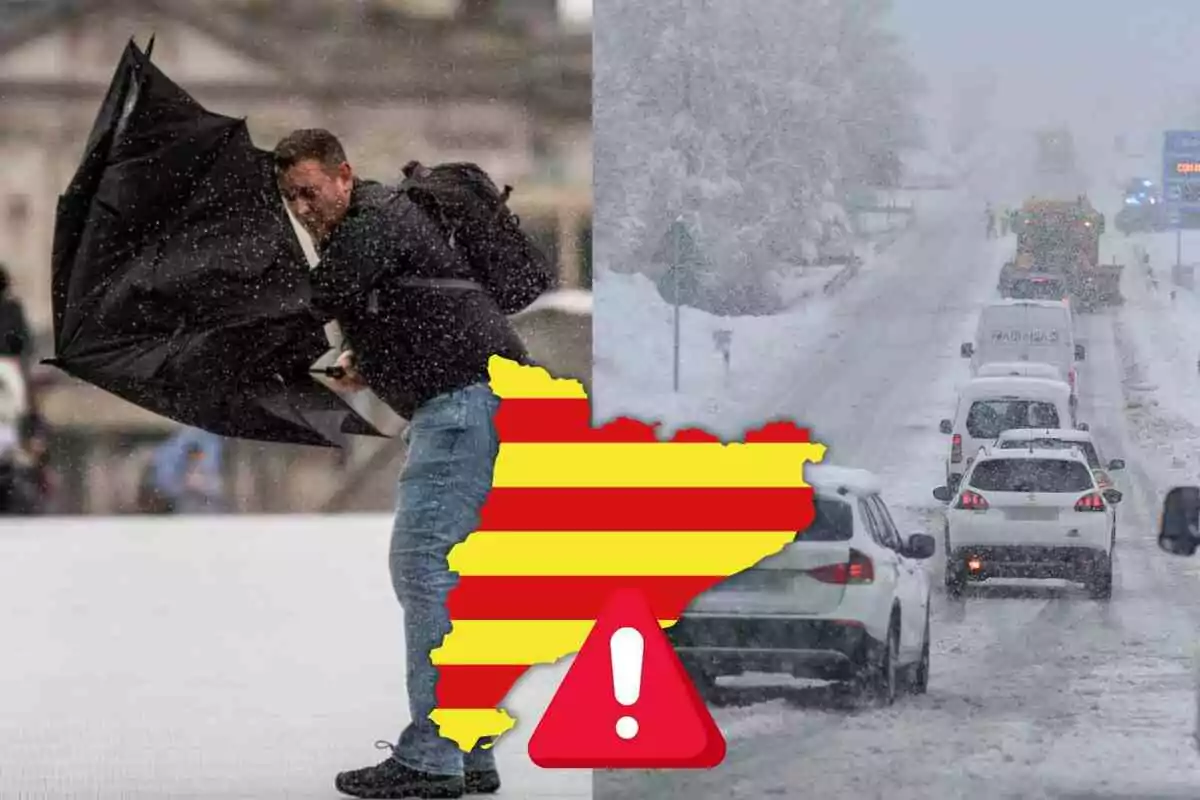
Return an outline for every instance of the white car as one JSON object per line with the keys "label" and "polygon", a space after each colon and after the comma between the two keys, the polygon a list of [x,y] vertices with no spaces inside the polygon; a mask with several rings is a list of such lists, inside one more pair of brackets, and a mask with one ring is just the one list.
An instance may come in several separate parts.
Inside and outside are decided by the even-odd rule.
{"label": "white car", "polygon": [[1077,447],[1081,449],[1095,475],[1100,489],[1116,488],[1110,473],[1125,469],[1125,462],[1121,459],[1112,459],[1106,462],[1101,459],[1091,433],[1086,430],[1058,429],[1031,429],[1014,429],[1002,432],[996,441],[996,446],[1005,449],[1032,447],[1037,449]]}
{"label": "white car", "polygon": [[1083,452],[1077,449],[1009,449],[982,447],[956,492],[944,486],[934,489],[935,498],[949,502],[945,525],[946,568],[945,581],[948,593],[957,597],[967,582],[991,578],[1064,579],[1087,584],[1095,598],[1111,597],[1113,536],[1109,506],[1121,502],[1122,494],[1115,489],[1101,490]]}
{"label": "white car", "polygon": [[1076,408],[1072,403],[1070,387],[1062,381],[1028,377],[977,377],[967,382],[960,390],[954,418],[941,420],[940,431],[952,437],[945,468],[947,486],[954,491],[979,447],[993,443],[1003,431],[1014,428],[1045,427],[1077,427]]}
{"label": "white car", "polygon": [[814,489],[815,520],[785,550],[726,580],[696,598],[676,624],[666,632],[703,695],[712,696],[718,677],[756,672],[841,682],[885,705],[893,702],[903,683],[914,692],[923,693],[928,685],[930,650],[930,580],[924,563],[937,549],[934,537],[921,533],[902,538],[884,504],[878,479],[869,472],[821,464],[805,467],[805,479]]}
{"label": "white car", "polygon": [[[996,449],[1008,450],[1051,449],[1076,449],[1083,455],[1094,475],[1098,489],[1102,492],[1115,486],[1108,470],[1116,471],[1124,468],[1124,462],[1116,458],[1106,465],[1102,463],[1090,432],[1086,431],[1065,429],[1013,429],[1000,434],[994,445]],[[1115,551],[1117,514],[1116,504],[1108,504],[1111,531],[1112,547]]]}

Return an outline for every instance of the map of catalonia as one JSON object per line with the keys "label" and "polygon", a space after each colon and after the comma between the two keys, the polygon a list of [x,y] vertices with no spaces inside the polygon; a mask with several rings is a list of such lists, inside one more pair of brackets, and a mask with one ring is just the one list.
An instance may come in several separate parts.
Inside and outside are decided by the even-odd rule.
{"label": "map of catalonia", "polygon": [[430,656],[438,669],[437,706],[430,716],[442,735],[468,752],[483,738],[500,736],[516,723],[499,705],[530,666],[552,663],[579,651],[609,594],[618,587],[643,589],[662,627],[669,628],[698,593],[776,553],[813,521],[812,489],[803,480],[803,463],[822,461],[826,446],[809,442],[808,431],[786,422],[776,422],[747,433],[743,442],[725,444],[711,434],[695,429],[681,430],[669,441],[659,441],[655,425],[623,417],[597,429],[591,426],[590,400],[579,381],[552,378],[545,370],[494,357],[489,361],[490,385],[501,400],[495,419],[500,445],[492,487],[477,530],[449,552],[449,568],[460,577],[448,600],[452,629]]}

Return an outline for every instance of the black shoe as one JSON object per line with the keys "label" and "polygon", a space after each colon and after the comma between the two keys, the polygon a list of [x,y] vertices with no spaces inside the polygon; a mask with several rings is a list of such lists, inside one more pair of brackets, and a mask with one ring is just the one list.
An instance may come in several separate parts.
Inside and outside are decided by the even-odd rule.
{"label": "black shoe", "polygon": [[500,787],[500,779],[497,771],[493,770],[485,771],[469,771],[464,774],[464,788],[466,794],[492,794],[498,791]]}
{"label": "black shoe", "polygon": [[[464,793],[464,778],[459,776],[434,775],[411,769],[390,757],[378,765],[340,773],[335,778],[335,787],[342,793],[361,798],[397,799],[406,798],[420,798],[424,800],[433,800],[461,798]],[[376,747],[380,749],[395,749],[389,742],[376,742]],[[495,782],[498,788],[498,776]]]}

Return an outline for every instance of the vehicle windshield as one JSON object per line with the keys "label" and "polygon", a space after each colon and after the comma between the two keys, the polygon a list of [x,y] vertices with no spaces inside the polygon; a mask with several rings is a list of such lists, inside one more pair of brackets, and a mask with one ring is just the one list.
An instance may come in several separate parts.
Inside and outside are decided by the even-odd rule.
{"label": "vehicle windshield", "polygon": [[1039,401],[1002,399],[1004,400],[979,400],[974,402],[969,410],[966,422],[967,431],[973,439],[995,439],[1004,431],[1019,428],[1055,428],[1060,427],[1059,415],[1053,403]]}
{"label": "vehicle windshield", "polygon": [[1093,444],[1089,442],[1073,442],[1061,439],[1045,438],[1037,438],[1033,439],[1017,439],[1001,441],[1000,449],[1064,449],[1079,448],[1087,458],[1089,465],[1092,469],[1099,469],[1101,465],[1097,452]]}
{"label": "vehicle windshield", "polygon": [[1090,470],[1082,463],[1072,460],[1032,458],[998,458],[980,461],[975,467],[968,482],[970,486],[983,491],[1012,492],[1077,493],[1094,488],[1094,481]]}
{"label": "vehicle windshield", "polygon": [[814,501],[815,517],[811,525],[797,534],[796,541],[823,542],[850,541],[853,535],[853,513],[850,505],[839,499],[817,496]]}

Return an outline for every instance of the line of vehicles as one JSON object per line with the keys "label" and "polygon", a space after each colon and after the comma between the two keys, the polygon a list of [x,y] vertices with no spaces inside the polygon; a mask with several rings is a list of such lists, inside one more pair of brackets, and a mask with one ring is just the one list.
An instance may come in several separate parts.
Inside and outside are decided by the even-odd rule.
{"label": "line of vehicles", "polygon": [[[1119,303],[1120,265],[1099,265],[1098,246],[1104,218],[1082,196],[1075,201],[1029,201],[1016,216],[1017,254],[1000,275],[1001,300],[981,310],[975,341],[961,346],[972,373],[960,394],[954,416],[939,426],[950,437],[945,484],[933,492],[947,506],[943,539],[947,561],[946,591],[958,597],[967,583],[997,577],[1082,579],[1099,599],[1111,596],[1117,505],[1122,499],[1108,472],[1124,468],[1121,460],[1103,461],[1086,425],[1078,420],[1080,377],[1077,364],[1086,358],[1086,348],[1075,340],[1074,307]],[[937,551],[938,540],[924,532],[901,533],[883,497],[880,480],[868,471],[819,463],[804,468],[814,496],[815,521],[778,554],[722,582],[696,598],[667,633],[699,691],[710,701],[722,696],[719,678],[765,672],[834,682],[854,696],[889,706],[902,691],[926,692],[930,673],[931,576],[926,563]],[[1040,144],[1056,170],[1071,148],[1053,137]]]}
{"label": "line of vehicles", "polygon": [[[970,376],[960,390],[954,417],[941,421],[940,430],[951,438],[946,461],[946,485],[934,489],[934,497],[947,504],[943,534],[948,595],[958,598],[967,584],[995,578],[1062,579],[1084,582],[1098,599],[1112,596],[1112,554],[1116,541],[1116,507],[1122,498],[1109,473],[1125,468],[1122,460],[1103,461],[1087,425],[1077,418],[1080,381],[1077,364],[1087,356],[1084,345],[1075,341],[1074,316],[1068,300],[1002,300],[981,308],[975,341],[961,345],[961,356],[970,360]],[[815,521],[780,553],[723,582],[696,598],[668,634],[703,697],[719,698],[718,678],[760,672],[836,682],[851,694],[887,706],[903,691],[924,693],[929,681],[931,578],[925,563],[937,550],[937,540],[923,531],[902,535],[887,506],[878,477],[864,470],[822,464],[807,466],[804,474],[814,493]]]}
{"label": "line of vehicles", "polygon": [[[949,596],[959,597],[966,584],[1000,577],[1069,579],[1085,582],[1097,599],[1111,596],[1117,504],[1122,500],[1109,472],[1124,468],[1122,460],[1103,461],[1087,425],[1078,420],[1080,378],[1077,364],[1086,358],[1086,347],[1075,340],[1074,316],[1069,300],[1005,300],[981,308],[975,341],[962,345],[961,356],[970,360],[970,378],[962,385],[954,417],[941,421],[941,432],[950,436],[944,485],[934,490],[934,497],[948,504],[942,541],[947,556],[946,585]],[[926,692],[930,673],[931,576],[926,564],[939,547],[936,539],[924,532],[902,533],[883,499],[881,481],[868,471],[818,463],[804,469],[814,493],[815,521],[781,552],[699,595],[667,634],[701,694],[711,701],[725,694],[717,679],[749,673],[779,674],[834,682],[851,695],[887,706],[903,691]]]}
{"label": "line of vehicles", "polygon": [[946,483],[932,491],[935,498],[947,504],[943,535],[946,558],[945,583],[949,596],[958,598],[967,584],[992,578],[1061,579],[1085,584],[1097,600],[1112,597],[1112,554],[1116,544],[1116,508],[1122,498],[1109,473],[1125,468],[1122,460],[1103,461],[1086,423],[1078,419],[1079,374],[1077,364],[1086,358],[1086,346],[1075,341],[1074,315],[1069,300],[1002,300],[981,309],[975,342],[962,344],[961,354],[970,360],[972,376],[960,389],[954,418],[941,420],[940,430],[951,437],[945,464]]}

